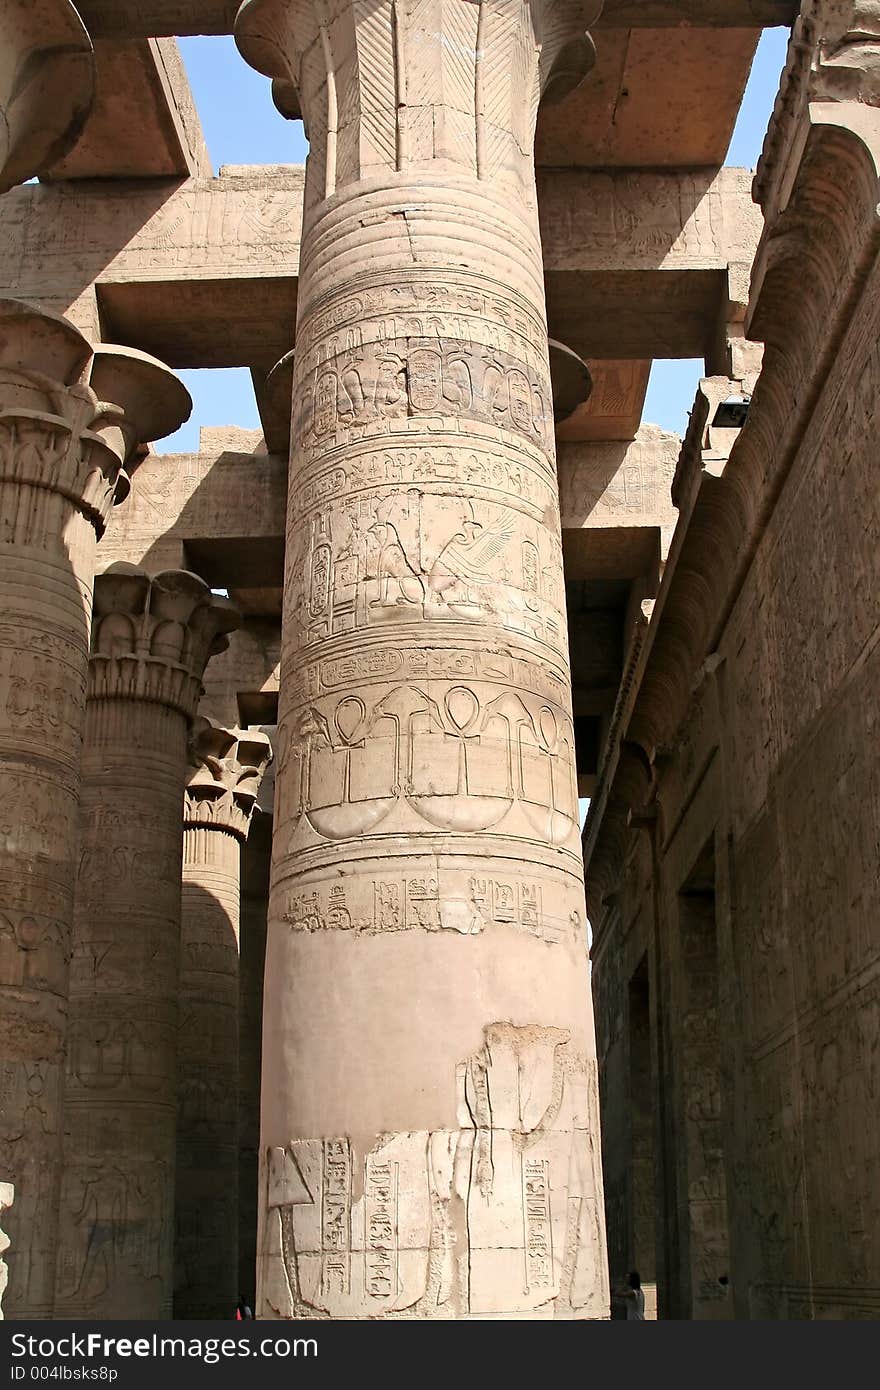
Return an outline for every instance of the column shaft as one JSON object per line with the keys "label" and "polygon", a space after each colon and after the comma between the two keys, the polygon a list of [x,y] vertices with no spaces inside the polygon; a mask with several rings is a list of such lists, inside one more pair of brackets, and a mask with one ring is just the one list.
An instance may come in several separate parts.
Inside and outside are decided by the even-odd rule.
{"label": "column shaft", "polygon": [[8,1317],[51,1317],[60,1149],[60,1106],[66,1026],[70,935],[77,852],[77,811],[96,534],[93,526],[67,498],[37,488],[0,486],[3,538],[0,542],[0,921],[0,1043],[3,1077],[1,1176],[14,1184],[17,1199],[9,1214],[11,1280],[5,1305]]}
{"label": "column shaft", "polygon": [[180,806],[186,762],[187,719],[179,710],[141,701],[102,699],[88,701],[81,801],[81,860],[76,893],[69,1052],[65,1101],[65,1163],[61,1208],[61,1240],[56,1315],[69,1318],[170,1318],[171,1312],[181,866]]}
{"label": "column shaft", "polygon": [[236,836],[218,827],[193,826],[184,829],[183,900],[181,948],[181,997],[177,1150],[175,1318],[231,1318],[237,1301],[239,1040],[239,976],[240,842]]}
{"label": "column shaft", "polygon": [[263,996],[272,824],[270,815],[257,815],[254,820],[247,843],[242,852],[241,948],[240,965],[240,1094],[239,1117],[239,1293],[254,1307],[255,1299],[257,1256],[257,1228]]}

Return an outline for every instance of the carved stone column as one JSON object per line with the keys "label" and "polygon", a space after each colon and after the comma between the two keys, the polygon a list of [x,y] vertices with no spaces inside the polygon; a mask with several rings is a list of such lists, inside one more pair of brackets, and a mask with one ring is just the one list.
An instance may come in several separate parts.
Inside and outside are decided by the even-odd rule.
{"label": "carved stone column", "polygon": [[180,810],[184,790],[188,729],[201,695],[201,679],[208,657],[227,646],[226,633],[239,624],[236,610],[194,574],[174,570],[152,577],[131,565],[114,564],[96,578],[80,815],[80,860],[76,886],[69,1039],[64,1106],[65,1138],[55,1315],[61,1318],[167,1318],[171,1316],[182,845]]}
{"label": "carved stone column", "polygon": [[311,145],[306,187],[296,346],[272,889],[268,931],[264,1042],[259,1313],[275,1318],[576,1318],[608,1316],[595,1072],[547,334],[532,151],[541,90],[565,91],[590,67],[597,3],[440,0],[435,4],[247,0],[237,15],[237,42],[248,62],[274,78],[276,102],[289,114],[304,113]]}
{"label": "carved stone column", "polygon": [[0,193],[45,171],[74,145],[91,107],[94,93],[94,55],[91,41],[74,5],[67,0],[0,0]]}
{"label": "carved stone column", "polygon": [[191,765],[184,800],[184,832],[178,1083],[176,1213],[174,1318],[205,1319],[232,1317],[238,1297],[239,957],[241,846],[246,840],[263,773],[272,756],[268,736],[258,731],[229,730],[200,719],[190,744]]}
{"label": "carved stone column", "polygon": [[16,301],[0,302],[0,1050],[3,1096],[0,1112],[0,1180],[14,1182],[17,1200],[8,1220],[11,1244],[7,1311],[15,1318],[51,1316],[56,1250],[56,1221],[61,1137],[60,1093],[66,1025],[81,749],[96,546],[113,503],[126,495],[129,482],[122,465],[137,457],[137,443],[174,430],[189,413],[190,397],[171,372],[152,359],[126,349],[100,348],[93,354],[86,340],[64,319]]}

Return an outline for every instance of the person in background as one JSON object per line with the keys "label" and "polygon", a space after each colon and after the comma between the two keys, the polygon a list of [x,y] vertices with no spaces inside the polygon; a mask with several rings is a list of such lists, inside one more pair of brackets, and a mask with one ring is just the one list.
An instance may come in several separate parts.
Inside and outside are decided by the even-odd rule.
{"label": "person in background", "polygon": [[640,1275],[637,1271],[633,1271],[628,1275],[627,1286],[615,1289],[613,1296],[626,1302],[626,1320],[645,1320],[645,1295],[641,1285]]}

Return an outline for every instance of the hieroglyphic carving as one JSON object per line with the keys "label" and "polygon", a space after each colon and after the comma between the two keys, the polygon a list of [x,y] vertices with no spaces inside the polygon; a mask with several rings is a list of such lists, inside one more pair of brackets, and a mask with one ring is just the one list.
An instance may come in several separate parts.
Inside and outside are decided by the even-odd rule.
{"label": "hieroglyphic carving", "polygon": [[[530,635],[561,654],[565,643],[564,598],[561,577],[561,551],[558,535],[539,519],[517,507],[463,499],[460,490],[425,489],[416,478],[432,457],[426,449],[396,460],[401,469],[415,456],[420,461],[406,493],[358,487],[357,465],[348,472],[355,475],[344,499],[302,517],[288,569],[286,606],[304,647],[334,635],[427,620],[436,623],[487,623]],[[444,467],[435,454],[434,474]]]}
{"label": "hieroglyphic carving", "polygon": [[337,930],[365,935],[413,930],[452,931],[468,936],[499,929],[522,931],[548,942],[579,942],[583,925],[576,880],[566,885],[564,876],[543,870],[528,876],[474,855],[468,867],[437,867],[433,861],[413,859],[408,873],[396,873],[376,863],[373,878],[364,873],[341,879],[328,871],[316,871],[298,880],[280,919],[293,931],[316,932]]}
{"label": "hieroglyphic carving", "polygon": [[596,1155],[589,1158],[594,1065],[576,1053],[564,1030],[499,1023],[486,1028],[484,1049],[457,1067],[458,1130],[382,1135],[371,1149],[351,1139],[301,1140],[266,1151],[262,1173],[267,1209],[262,1278],[269,1317],[343,1317],[360,1310],[363,1297],[372,1318],[420,1318],[517,1317],[542,1302],[549,1317],[589,1317],[600,1311],[589,1272],[600,1237],[593,1185]]}

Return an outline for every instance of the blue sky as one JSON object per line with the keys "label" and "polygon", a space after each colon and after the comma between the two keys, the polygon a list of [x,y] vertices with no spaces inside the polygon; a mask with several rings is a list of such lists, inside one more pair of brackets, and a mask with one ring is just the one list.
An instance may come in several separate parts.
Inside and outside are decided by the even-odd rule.
{"label": "blue sky", "polygon": [[[303,163],[307,150],[301,123],[282,120],[271,103],[270,83],[246,65],[228,36],[179,39],[215,172],[222,164]],[[192,419],[179,431],[157,446],[160,453],[196,451],[200,426],[233,424],[248,428],[260,427],[248,371],[241,369],[181,372],[194,400]],[[786,29],[764,31],[726,163],[753,169],[758,159],[775,97],[787,41]],[[702,361],[683,360],[654,363],[644,418],[682,434],[703,368]]]}

